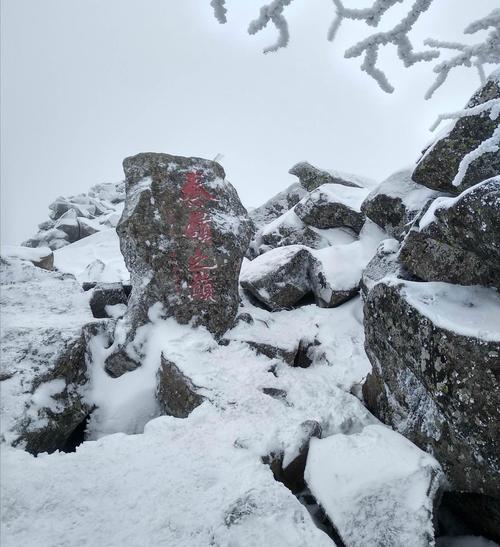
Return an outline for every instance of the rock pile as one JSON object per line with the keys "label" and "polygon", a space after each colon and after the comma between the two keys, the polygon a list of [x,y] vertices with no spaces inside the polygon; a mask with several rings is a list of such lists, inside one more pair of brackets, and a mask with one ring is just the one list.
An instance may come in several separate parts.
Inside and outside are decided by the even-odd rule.
{"label": "rock pile", "polygon": [[88,194],[81,194],[74,196],[57,198],[49,207],[49,220],[45,221],[39,225],[39,232],[32,238],[22,244],[27,247],[48,247],[52,250],[56,250],[89,236],[103,229],[115,227],[119,218],[125,197],[124,182],[116,184],[106,183],[97,185],[91,188]]}
{"label": "rock pile", "polygon": [[[367,200],[362,208],[366,215],[386,229],[389,234],[403,240],[401,245],[394,241],[388,252],[379,254],[369,265],[363,277],[366,351],[374,369],[362,389],[370,411],[438,459],[445,471],[451,491],[464,496],[460,505],[468,508],[464,517],[473,530],[498,540],[500,519],[500,383],[500,300],[497,290],[500,282],[500,152],[488,154],[471,164],[459,189],[451,185],[462,158],[492,133],[499,124],[483,112],[458,121],[449,133],[434,143],[417,165],[410,178],[405,174],[401,184],[396,184],[400,175],[388,186],[384,182]],[[474,96],[468,106],[500,96],[498,81],[492,79]],[[435,190],[460,194],[456,197],[436,194]],[[412,203],[411,216],[407,201]]]}

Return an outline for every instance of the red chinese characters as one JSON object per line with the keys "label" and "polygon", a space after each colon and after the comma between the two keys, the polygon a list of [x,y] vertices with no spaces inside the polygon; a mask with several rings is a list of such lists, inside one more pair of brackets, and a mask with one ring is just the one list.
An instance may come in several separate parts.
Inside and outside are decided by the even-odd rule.
{"label": "red chinese characters", "polygon": [[[212,235],[211,228],[204,211],[207,202],[216,199],[202,186],[201,174],[191,172],[186,174],[186,181],[181,190],[181,200],[186,202],[189,212],[188,223],[184,230],[185,236],[200,243],[208,244],[212,244]],[[188,262],[188,268],[191,275],[191,282],[189,286],[192,298],[205,301],[214,301],[214,289],[211,277],[210,272],[218,266],[214,263],[211,263],[209,256],[203,253],[201,247],[197,247],[193,256],[189,257]]]}

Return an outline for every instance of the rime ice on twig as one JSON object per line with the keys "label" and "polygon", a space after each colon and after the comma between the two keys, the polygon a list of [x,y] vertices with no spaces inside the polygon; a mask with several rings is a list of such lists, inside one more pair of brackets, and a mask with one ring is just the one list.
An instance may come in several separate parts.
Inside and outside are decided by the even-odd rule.
{"label": "rime ice on twig", "polygon": [[226,16],[227,10],[225,7],[225,0],[211,0],[210,4],[213,8],[215,17],[219,23],[223,24],[227,22],[227,18]]}
{"label": "rime ice on twig", "polygon": [[448,60],[442,62],[434,67],[434,72],[438,74],[434,83],[426,93],[426,98],[430,98],[433,94],[446,80],[451,70],[459,66],[464,66],[468,67],[475,66],[479,73],[482,83],[485,79],[483,64],[490,63],[496,64],[500,62],[500,9],[495,9],[487,16],[481,19],[475,21],[468,25],[464,31],[465,34],[472,34],[481,30],[489,30],[488,36],[483,41],[473,45],[468,45],[452,42],[443,42],[438,40],[428,39],[424,43],[429,46],[441,49],[453,49],[459,51],[457,55]]}
{"label": "rime ice on twig", "polygon": [[275,25],[279,33],[276,43],[264,49],[264,53],[273,52],[288,45],[289,39],[288,23],[282,13],[285,7],[289,5],[294,0],[274,0],[268,4],[261,7],[259,17],[252,21],[248,27],[248,31],[251,36],[262,30],[266,27],[270,21]]}
{"label": "rime ice on twig", "polygon": [[[388,81],[384,72],[376,66],[379,48],[386,45],[391,44],[396,46],[399,57],[407,68],[420,61],[429,61],[440,55],[438,51],[428,51],[415,53],[408,35],[418,19],[432,4],[433,0],[416,0],[406,16],[391,31],[375,33],[351,47],[345,53],[345,58],[353,58],[364,54],[364,60],[360,68],[375,79],[380,87],[387,93],[391,93],[395,90]],[[383,14],[400,0],[377,0],[370,9],[362,10],[346,10],[339,0],[333,0],[337,7],[337,19],[361,19],[371,26],[377,26]]]}

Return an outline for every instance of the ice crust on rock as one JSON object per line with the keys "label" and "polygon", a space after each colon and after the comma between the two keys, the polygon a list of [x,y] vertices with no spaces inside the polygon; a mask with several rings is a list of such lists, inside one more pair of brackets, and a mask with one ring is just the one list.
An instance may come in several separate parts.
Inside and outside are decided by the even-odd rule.
{"label": "ice crust on rock", "polygon": [[336,435],[325,438],[311,440],[305,473],[305,479],[311,491],[335,526],[345,544],[354,547],[365,547],[370,545],[426,547],[434,544],[433,513],[434,498],[443,479],[443,474],[437,461],[404,438],[387,427],[380,425],[372,425],[364,428],[361,432],[350,435]]}

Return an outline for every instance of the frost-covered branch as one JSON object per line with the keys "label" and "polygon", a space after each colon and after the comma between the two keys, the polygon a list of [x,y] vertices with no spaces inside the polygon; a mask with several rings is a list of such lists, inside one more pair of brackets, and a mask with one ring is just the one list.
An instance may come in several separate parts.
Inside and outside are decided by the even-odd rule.
{"label": "frost-covered branch", "polygon": [[484,112],[490,111],[490,119],[494,121],[500,116],[500,99],[496,98],[497,99],[492,99],[473,107],[450,113],[440,115],[429,130],[434,131],[442,121],[449,120],[454,120],[470,116],[475,116],[483,113]]}
{"label": "frost-covered branch", "polygon": [[226,16],[227,10],[225,7],[225,0],[211,0],[210,4],[213,8],[215,17],[219,23],[224,24],[228,21]]}
{"label": "frost-covered branch", "polygon": [[[439,63],[433,68],[437,75],[436,80],[426,94],[426,98],[430,98],[435,91],[445,82],[451,70],[459,66],[475,67],[479,73],[481,81],[485,80],[484,65],[489,63],[500,64],[500,9],[495,9],[487,16],[473,22],[464,30],[464,34],[473,34],[479,31],[488,31],[487,37],[482,41],[474,45],[467,45],[457,42],[447,42],[434,39],[425,40],[423,44],[433,49],[416,52],[409,36],[415,24],[430,7],[435,0],[412,0],[411,8],[398,24],[388,31],[374,33],[347,49],[345,53],[346,58],[364,57],[360,68],[371,76],[385,92],[392,93],[394,90],[382,68],[377,65],[380,49],[389,45],[396,46],[398,56],[406,68],[422,61],[430,61],[439,57],[442,50],[455,50],[459,53],[448,60]],[[329,41],[334,39],[343,21],[360,21],[371,27],[377,27],[388,11],[397,4],[405,2],[405,0],[372,0],[372,6],[364,8],[349,8],[344,5],[346,0],[332,0],[336,13],[327,35]],[[277,42],[263,50],[266,54],[287,46],[290,38],[288,23],[283,13],[285,8],[291,4],[293,0],[272,0],[261,7],[259,15],[248,27],[249,34],[254,35],[267,27],[271,22],[278,31]],[[220,23],[226,23],[226,13],[225,0],[210,0],[215,16]]]}
{"label": "frost-covered branch", "polygon": [[433,94],[446,80],[451,70],[459,66],[476,67],[479,73],[482,83],[485,79],[483,64],[490,63],[496,64],[500,62],[500,9],[496,9],[487,16],[468,25],[464,31],[465,34],[473,34],[481,30],[489,30],[489,34],[483,41],[473,45],[468,45],[457,43],[444,42],[437,40],[429,39],[424,42],[428,46],[441,49],[452,49],[460,52],[450,59],[442,62],[435,66],[433,71],[437,73],[437,78],[426,94],[426,98],[430,98]]}
{"label": "frost-covered branch", "polygon": [[[374,78],[382,89],[391,94],[394,90],[384,72],[376,66],[380,46],[391,44],[396,46],[399,57],[407,68],[420,61],[429,61],[440,55],[438,51],[428,51],[415,53],[408,35],[416,22],[423,13],[428,9],[434,0],[416,0],[406,16],[390,31],[376,33],[361,41],[347,50],[345,54],[345,58],[352,58],[364,55],[364,60],[360,68]],[[396,0],[379,0],[373,5],[372,10],[378,7],[379,11],[369,14],[371,24],[377,25],[383,13],[395,4]],[[358,18],[356,14],[350,17],[347,11],[338,11],[338,18]],[[342,6],[339,0],[334,0],[335,4]],[[364,10],[350,10],[358,13]]]}
{"label": "frost-covered branch", "polygon": [[288,45],[289,37],[288,23],[283,15],[284,8],[290,4],[294,0],[274,0],[268,4],[261,7],[259,16],[251,22],[248,28],[249,35],[253,35],[267,27],[270,21],[275,25],[279,33],[277,41],[272,45],[264,49],[264,53],[273,52]]}

